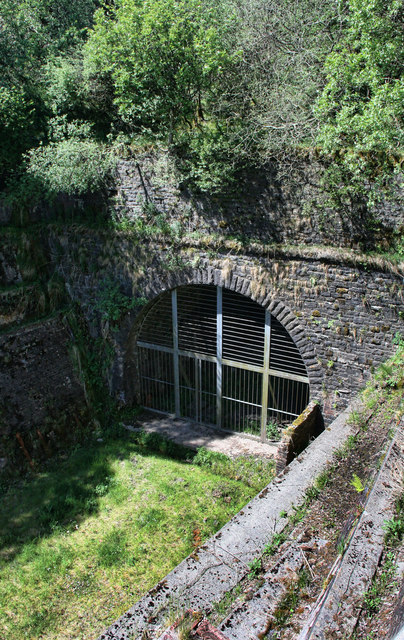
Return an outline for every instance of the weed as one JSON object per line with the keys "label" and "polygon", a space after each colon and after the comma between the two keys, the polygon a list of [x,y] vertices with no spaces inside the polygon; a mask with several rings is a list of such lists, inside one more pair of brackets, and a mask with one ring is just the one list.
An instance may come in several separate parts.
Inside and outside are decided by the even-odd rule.
{"label": "weed", "polygon": [[364,597],[364,608],[368,615],[371,616],[375,614],[379,609],[384,596],[391,586],[394,581],[395,573],[395,568],[394,555],[392,552],[388,552],[385,557],[384,565],[381,572],[378,572],[374,578],[370,587]]}
{"label": "weed", "polygon": [[254,578],[261,572],[262,568],[262,563],[261,558],[255,558],[250,562],[248,563],[249,571],[248,576],[249,580]]}
{"label": "weed", "polygon": [[404,492],[397,499],[395,504],[396,514],[389,520],[384,521],[383,529],[386,531],[385,538],[385,544],[390,547],[395,547],[400,543],[404,535]]}
{"label": "weed", "polygon": [[306,497],[309,502],[310,502],[316,499],[320,493],[320,489],[319,488],[315,486],[310,486],[306,491]]}
{"label": "weed", "polygon": [[218,602],[214,602],[212,606],[215,615],[211,616],[212,619],[217,618],[219,622],[225,618],[232,606],[234,602],[242,593],[243,589],[241,583],[239,583],[232,590],[227,592],[223,598]]}
{"label": "weed", "polygon": [[350,482],[350,485],[354,488],[356,492],[360,493],[364,491],[364,486],[360,478],[354,473]]}
{"label": "weed", "polygon": [[345,459],[348,455],[355,447],[357,444],[359,437],[356,435],[350,435],[341,447],[341,448],[336,451],[334,455],[338,459]]}
{"label": "weed", "polygon": [[[283,630],[294,613],[301,597],[303,589],[310,584],[311,578],[304,567],[300,572],[297,580],[290,583],[286,592],[274,613],[274,618],[275,620],[274,627],[279,630]],[[271,638],[276,637],[277,630],[276,632],[275,628],[271,635]]]}
{"label": "weed", "polygon": [[403,537],[404,531],[404,519],[393,516],[390,520],[385,520],[382,528],[386,531],[385,538],[385,542],[387,546],[397,546],[401,541]]}
{"label": "weed", "polygon": [[267,422],[266,429],[266,434],[268,439],[273,441],[277,441],[280,439],[281,431],[277,422],[273,420]]}
{"label": "weed", "polygon": [[292,525],[296,525],[298,522],[302,521],[305,516],[307,510],[307,506],[304,502],[303,504],[298,506],[298,507],[293,506],[293,509],[294,513],[290,516],[289,520]]}
{"label": "weed", "polygon": [[264,550],[264,554],[270,555],[271,556],[275,554],[277,550],[283,543],[287,538],[287,537],[286,533],[282,532],[280,533],[275,533],[270,542],[265,546]]}
{"label": "weed", "polygon": [[318,475],[315,480],[314,486],[321,491],[322,490],[323,490],[329,481],[331,476],[331,469],[326,469]]}
{"label": "weed", "polygon": [[340,538],[342,539],[338,542],[337,549],[337,553],[342,556],[344,554],[346,546],[346,542],[345,538]]}

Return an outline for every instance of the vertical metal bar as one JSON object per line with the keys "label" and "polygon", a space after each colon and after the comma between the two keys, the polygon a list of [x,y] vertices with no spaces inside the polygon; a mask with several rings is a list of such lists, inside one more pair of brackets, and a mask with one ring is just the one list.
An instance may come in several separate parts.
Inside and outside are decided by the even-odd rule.
{"label": "vertical metal bar", "polygon": [[217,333],[216,356],[217,361],[216,384],[216,422],[218,427],[221,427],[222,423],[222,355],[223,333],[223,288],[219,286],[217,288],[217,304],[216,327]]}
{"label": "vertical metal bar", "polygon": [[262,403],[261,412],[261,440],[265,442],[266,436],[267,412],[268,402],[268,388],[269,376],[270,354],[271,330],[271,314],[267,309],[265,312],[265,326],[264,349],[264,362],[262,378]]}
{"label": "vertical metal bar", "polygon": [[172,313],[173,343],[174,350],[173,353],[174,379],[175,408],[175,416],[180,418],[180,403],[179,380],[179,365],[178,342],[178,321],[177,298],[177,290],[175,289],[171,293]]}

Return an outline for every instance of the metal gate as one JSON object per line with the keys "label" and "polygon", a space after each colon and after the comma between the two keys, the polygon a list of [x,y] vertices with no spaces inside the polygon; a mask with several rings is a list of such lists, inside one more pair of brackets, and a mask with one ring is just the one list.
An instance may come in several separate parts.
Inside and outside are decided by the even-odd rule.
{"label": "metal gate", "polygon": [[266,438],[267,427],[270,422],[288,423],[300,414],[309,401],[309,382],[304,363],[296,346],[284,327],[267,311],[250,299],[226,289],[209,285],[191,285],[178,288],[164,294],[157,299],[145,317],[137,339],[140,402],[145,408],[189,418],[198,422]]}

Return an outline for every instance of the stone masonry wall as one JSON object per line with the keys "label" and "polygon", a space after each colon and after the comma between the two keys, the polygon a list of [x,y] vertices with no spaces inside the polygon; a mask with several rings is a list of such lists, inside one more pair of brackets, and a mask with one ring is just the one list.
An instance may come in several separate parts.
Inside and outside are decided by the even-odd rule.
{"label": "stone masonry wall", "polygon": [[380,243],[387,247],[392,235],[404,230],[404,222],[402,206],[402,192],[398,189],[396,200],[382,202],[369,212],[363,204],[351,205],[345,213],[332,210],[327,205],[327,196],[321,186],[321,165],[315,156],[296,158],[287,170],[282,170],[275,164],[239,175],[235,190],[208,196],[193,192],[182,185],[168,154],[160,153],[145,153],[129,160],[121,160],[118,166],[117,202],[125,216],[131,218],[142,218],[151,223],[160,215],[175,227],[179,224],[189,233],[218,233],[223,236],[233,235],[259,239],[259,241],[294,244],[325,244],[335,246],[355,246],[359,243],[371,247]]}
{"label": "stone masonry wall", "polygon": [[70,336],[66,328],[57,317],[0,336],[0,471],[12,472],[14,468],[25,469],[29,468],[29,463],[23,450],[24,446],[30,458],[34,461],[48,456],[65,446],[66,441],[73,440],[75,431],[84,429],[86,420],[86,404],[83,390],[69,355]]}
{"label": "stone masonry wall", "polygon": [[[53,237],[52,242],[59,247],[60,269],[66,279],[70,295],[81,304],[95,332],[108,336],[116,356],[110,367],[109,388],[124,402],[132,402],[136,387],[136,370],[135,347],[137,327],[148,307],[137,307],[124,315],[116,326],[106,326],[97,315],[104,279],[109,277],[120,284],[122,293],[150,301],[162,292],[177,286],[194,283],[223,285],[248,296],[269,309],[285,326],[297,344],[306,363],[311,383],[312,397],[321,400],[326,418],[332,418],[364,383],[371,369],[387,358],[394,348],[392,341],[395,333],[403,329],[403,306],[402,277],[397,273],[376,268],[369,262],[350,264],[335,256],[316,257],[278,252],[251,247],[248,255],[235,255],[230,244],[208,250],[197,246],[181,246],[142,240],[132,234],[89,232],[78,236],[67,232]],[[81,267],[76,266],[76,255],[81,255]]]}

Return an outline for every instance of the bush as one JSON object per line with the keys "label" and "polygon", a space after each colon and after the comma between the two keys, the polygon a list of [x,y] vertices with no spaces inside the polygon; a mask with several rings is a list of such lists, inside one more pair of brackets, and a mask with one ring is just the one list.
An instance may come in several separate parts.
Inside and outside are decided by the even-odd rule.
{"label": "bush", "polygon": [[116,163],[112,154],[106,146],[89,139],[83,139],[72,137],[53,142],[46,146],[41,146],[30,151],[28,155],[28,173],[41,181],[49,197],[61,192],[71,196],[76,196],[103,190],[111,179]]}

